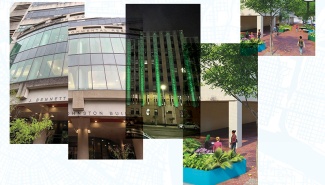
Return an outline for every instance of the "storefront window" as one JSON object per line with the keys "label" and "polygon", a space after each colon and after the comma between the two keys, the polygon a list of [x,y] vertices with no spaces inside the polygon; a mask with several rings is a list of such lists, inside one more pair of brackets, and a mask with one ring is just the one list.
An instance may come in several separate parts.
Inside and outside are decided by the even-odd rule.
{"label": "storefront window", "polygon": [[18,80],[18,81],[22,81],[26,80],[27,77],[31,67],[32,63],[33,60],[31,59],[26,61],[25,60],[25,65],[23,71]]}

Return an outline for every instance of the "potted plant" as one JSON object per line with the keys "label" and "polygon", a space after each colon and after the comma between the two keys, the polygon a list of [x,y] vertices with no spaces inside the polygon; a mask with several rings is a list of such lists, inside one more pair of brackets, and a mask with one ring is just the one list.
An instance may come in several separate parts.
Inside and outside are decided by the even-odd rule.
{"label": "potted plant", "polygon": [[308,40],[310,40],[314,42],[315,42],[315,32],[313,32],[308,35]]}
{"label": "potted plant", "polygon": [[184,182],[192,184],[201,185],[213,185],[230,179],[238,176],[242,174],[246,173],[246,161],[243,156],[240,155],[231,150],[227,151],[223,151],[220,147],[213,154],[199,153],[196,152],[200,146],[199,142],[193,139],[185,139],[183,142],[183,174]]}

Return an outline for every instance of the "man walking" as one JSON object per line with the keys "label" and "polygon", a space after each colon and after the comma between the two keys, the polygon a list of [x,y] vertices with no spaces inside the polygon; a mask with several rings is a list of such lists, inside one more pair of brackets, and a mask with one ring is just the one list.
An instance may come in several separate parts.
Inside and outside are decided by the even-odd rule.
{"label": "man walking", "polygon": [[300,36],[298,41],[297,44],[297,45],[299,48],[300,55],[302,55],[303,51],[303,48],[305,48],[305,44],[302,38],[302,36]]}

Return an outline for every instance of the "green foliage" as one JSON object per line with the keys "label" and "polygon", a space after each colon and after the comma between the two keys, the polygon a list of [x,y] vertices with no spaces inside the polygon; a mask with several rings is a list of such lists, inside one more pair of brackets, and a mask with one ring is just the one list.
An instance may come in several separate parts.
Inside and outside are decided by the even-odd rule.
{"label": "green foliage", "polygon": [[224,169],[232,167],[232,163],[238,162],[242,161],[245,158],[239,154],[237,154],[231,150],[227,152],[222,151],[222,149],[218,148],[215,152],[214,154],[207,154],[199,155],[195,153],[192,154],[188,153],[183,154],[183,165],[184,167],[193,168],[201,170],[211,170],[219,167]]}
{"label": "green foliage", "polygon": [[287,29],[291,30],[292,26],[287,24],[281,24],[280,26],[279,24],[279,29],[283,29],[281,30]]}
{"label": "green foliage", "polygon": [[113,154],[114,158],[117,159],[128,159],[128,157],[131,152],[131,147],[129,145],[125,145],[123,148],[117,147],[113,147],[109,145],[108,146],[108,151]]}
{"label": "green foliage", "polygon": [[315,27],[311,25],[305,24],[304,27],[306,27],[307,30],[315,30]]}
{"label": "green foliage", "polygon": [[10,143],[13,144],[27,144],[32,143],[35,139],[39,137],[40,134],[43,130],[52,128],[52,121],[48,118],[44,118],[40,121],[38,121],[34,118],[31,118],[31,122],[27,122],[26,119],[22,118],[17,118],[10,123],[10,132],[12,135]]}
{"label": "green foliage", "polygon": [[315,37],[315,32],[314,32],[310,34],[311,37]]}
{"label": "green foliage", "polygon": [[204,82],[209,85],[213,88],[217,87],[222,89],[227,95],[231,95],[237,99],[239,95],[240,96],[249,97],[253,97],[257,98],[258,94],[257,90],[258,74],[258,56],[254,55],[245,56],[240,54],[242,44],[201,44],[201,65],[202,73],[201,75]]}
{"label": "green foliage", "polygon": [[201,147],[201,143],[198,141],[194,139],[190,138],[187,138],[183,140],[183,155],[186,154],[193,154],[197,149]]}

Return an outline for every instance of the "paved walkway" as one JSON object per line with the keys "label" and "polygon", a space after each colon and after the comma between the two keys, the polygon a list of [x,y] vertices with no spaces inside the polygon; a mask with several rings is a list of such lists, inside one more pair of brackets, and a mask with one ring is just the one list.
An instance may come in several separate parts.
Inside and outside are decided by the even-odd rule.
{"label": "paved walkway", "polygon": [[[248,124],[244,124],[243,127],[243,146],[237,149],[237,153],[239,153],[245,157],[247,161],[247,173],[240,176],[236,178],[234,178],[219,184],[222,185],[257,185],[257,177],[258,177],[257,173],[256,158],[257,136],[257,128],[256,123],[250,123]],[[215,141],[215,137],[220,137],[223,145],[222,149],[226,151],[229,150],[228,128],[224,129],[221,129],[213,131],[207,132],[200,134],[203,136],[207,136],[205,135],[210,134],[211,138],[210,141]],[[200,138],[200,142],[204,144],[205,138],[206,137],[200,137]]]}
{"label": "paved walkway", "polygon": [[[281,33],[280,32],[278,36],[273,36],[273,55],[280,56],[300,56],[299,49],[297,45],[298,40],[301,35],[305,43],[306,48],[303,49],[303,56],[315,56],[315,42],[308,40],[308,34],[302,31],[298,32],[296,32],[296,30],[293,26],[291,30],[292,31],[288,31]],[[263,51],[258,54],[260,56],[269,56],[271,55],[270,48],[270,34],[268,30],[264,30],[264,37],[260,38],[266,42],[267,49]]]}

